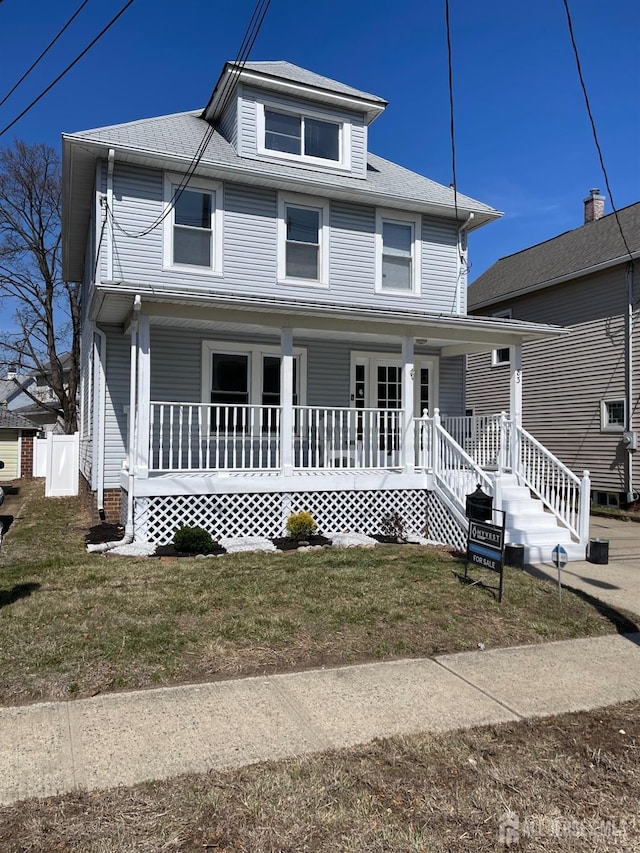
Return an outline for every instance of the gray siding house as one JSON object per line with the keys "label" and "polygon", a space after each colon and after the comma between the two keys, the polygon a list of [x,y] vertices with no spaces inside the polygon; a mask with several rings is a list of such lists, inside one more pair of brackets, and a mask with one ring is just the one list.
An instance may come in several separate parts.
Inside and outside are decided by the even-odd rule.
{"label": "gray siding house", "polygon": [[[572,329],[567,338],[526,343],[523,348],[523,425],[573,470],[589,469],[595,502],[615,505],[637,501],[640,496],[640,458],[636,452],[640,415],[640,328],[638,322],[640,235],[640,202],[612,214],[604,215],[604,198],[594,189],[585,201],[585,220],[583,226],[498,261],[468,288],[469,312],[477,316],[499,316],[538,322],[554,322]],[[477,417],[509,406],[509,352],[504,350],[468,356],[466,405]]]}
{"label": "gray siding house", "polygon": [[[490,430],[464,419],[464,354],[504,346],[519,354],[523,343],[563,334],[557,326],[466,315],[467,233],[498,218],[497,210],[370,153],[368,130],[388,105],[383,99],[284,62],[226,63],[206,109],[64,135],[63,253],[65,278],[83,284],[81,466],[85,482],[103,516],[121,512],[128,536],[162,545],[182,523],[204,525],[215,535],[281,535],[289,512],[310,509],[322,530],[376,532],[384,515],[400,511],[410,531],[461,546],[465,533],[464,499],[479,481],[495,493],[497,507],[507,489],[495,491],[495,472],[516,474],[520,403],[518,367],[513,368],[507,420],[498,415]],[[570,541],[581,540],[574,499],[562,524]]]}

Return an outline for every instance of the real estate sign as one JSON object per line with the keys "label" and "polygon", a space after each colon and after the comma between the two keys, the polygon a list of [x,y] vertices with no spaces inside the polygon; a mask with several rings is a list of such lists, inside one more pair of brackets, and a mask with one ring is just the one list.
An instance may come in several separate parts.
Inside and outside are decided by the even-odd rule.
{"label": "real estate sign", "polygon": [[470,519],[468,533],[465,572],[465,579],[467,575],[467,568],[470,563],[480,568],[487,569],[498,573],[500,577],[499,586],[499,601],[502,601],[503,585],[504,547],[504,525],[496,525],[484,521],[480,522]]}

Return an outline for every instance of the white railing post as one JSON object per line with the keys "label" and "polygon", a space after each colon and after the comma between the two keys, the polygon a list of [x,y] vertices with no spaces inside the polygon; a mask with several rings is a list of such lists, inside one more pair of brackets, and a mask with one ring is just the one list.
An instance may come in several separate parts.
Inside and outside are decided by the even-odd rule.
{"label": "white railing post", "polygon": [[402,427],[401,431],[402,445],[400,449],[402,465],[406,474],[415,472],[415,439],[414,416],[414,386],[415,374],[414,341],[413,337],[405,337],[402,341],[402,357],[403,361],[402,374]]}
{"label": "white railing post", "polygon": [[507,466],[507,427],[508,417],[506,412],[502,411],[500,415],[499,436],[498,472],[502,474]]}
{"label": "white railing post", "polygon": [[439,430],[441,423],[440,412],[439,408],[435,408],[434,410],[431,435],[431,465],[434,476],[441,474],[439,461],[440,455],[439,445],[440,441]]}
{"label": "white railing post", "polygon": [[283,327],[281,331],[281,371],[280,394],[282,411],[281,426],[281,468],[284,476],[290,476],[293,471],[293,440],[294,424],[293,401],[293,373],[294,369],[293,340],[293,333],[291,327]]}
{"label": "white railing post", "polygon": [[512,345],[510,349],[510,410],[512,426],[511,435],[511,461],[513,473],[520,475],[520,429],[522,425],[522,345]]}
{"label": "white railing post", "polygon": [[586,546],[589,538],[590,514],[590,495],[591,489],[590,472],[584,469],[580,487],[579,510],[579,522],[578,520],[579,529],[580,543]]}

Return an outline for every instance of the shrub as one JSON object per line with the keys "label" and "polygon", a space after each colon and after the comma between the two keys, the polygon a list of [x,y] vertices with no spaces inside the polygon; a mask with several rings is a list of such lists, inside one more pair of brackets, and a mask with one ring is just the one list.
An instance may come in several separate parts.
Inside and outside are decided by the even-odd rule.
{"label": "shrub", "polygon": [[317,529],[317,525],[310,512],[303,511],[291,514],[288,518],[286,524],[286,528],[289,538],[299,541],[307,539],[315,534]]}
{"label": "shrub", "polygon": [[178,552],[189,554],[204,554],[211,553],[215,547],[210,533],[206,529],[196,526],[181,526],[174,535],[173,542]]}
{"label": "shrub", "polygon": [[380,528],[381,533],[383,536],[397,540],[403,540],[405,537],[405,531],[403,519],[399,513],[395,511],[383,517],[381,521]]}

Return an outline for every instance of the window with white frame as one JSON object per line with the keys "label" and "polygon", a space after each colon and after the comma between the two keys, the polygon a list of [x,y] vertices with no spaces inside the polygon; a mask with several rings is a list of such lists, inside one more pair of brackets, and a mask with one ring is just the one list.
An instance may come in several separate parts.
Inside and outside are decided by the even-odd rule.
{"label": "window with white frame", "polygon": [[257,145],[258,153],[268,156],[319,164],[333,168],[350,168],[351,123],[347,120],[338,120],[323,111],[310,108],[300,111],[293,110],[267,103],[257,103]]}
{"label": "window with white frame", "polygon": [[181,178],[177,176],[165,176],[165,207],[170,209],[164,221],[164,268],[188,269],[201,273],[222,273],[222,248],[221,244],[222,226],[221,200],[222,186],[218,183],[190,181],[188,185],[181,189]]}
{"label": "window with white frame", "polygon": [[[232,422],[236,427],[249,424],[250,418],[246,410],[248,406],[259,406],[268,407],[262,422],[265,427],[274,420],[272,409],[281,405],[281,382],[280,378],[281,356],[279,347],[271,345],[247,345],[228,342],[208,342],[203,342],[202,385],[202,399],[219,407],[219,411],[211,419],[211,423],[217,430]],[[293,406],[298,405],[305,395],[306,350],[295,347],[293,371]]]}
{"label": "window with white frame", "polygon": [[392,212],[378,212],[376,219],[376,239],[377,243],[376,260],[376,290],[388,292],[420,294],[420,272],[421,242],[420,235],[421,221],[420,216],[409,216]]}
{"label": "window with white frame", "polygon": [[291,197],[281,197],[279,207],[278,280],[301,282],[314,285],[328,285],[328,221],[329,211],[328,204],[314,199]]}
{"label": "window with white frame", "polygon": [[[508,365],[510,362],[510,347],[504,347],[493,350],[492,355],[492,366]],[[490,316],[511,319],[512,315],[511,309],[506,309],[493,314]]]}
{"label": "window with white frame", "polygon": [[617,399],[610,399],[601,401],[601,431],[620,432],[624,431],[626,423],[626,404],[623,398]]}

